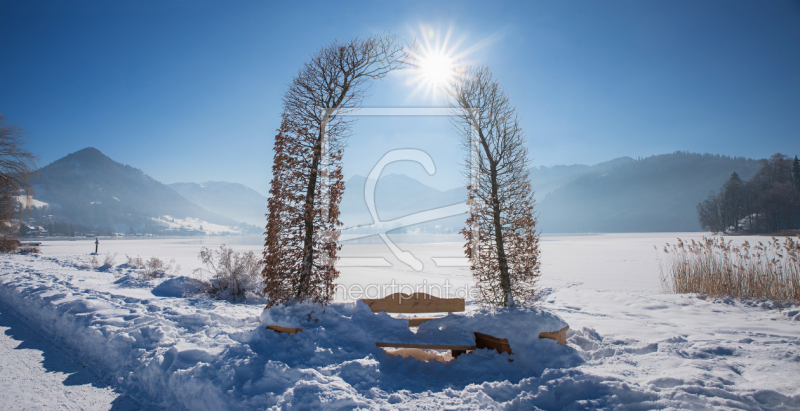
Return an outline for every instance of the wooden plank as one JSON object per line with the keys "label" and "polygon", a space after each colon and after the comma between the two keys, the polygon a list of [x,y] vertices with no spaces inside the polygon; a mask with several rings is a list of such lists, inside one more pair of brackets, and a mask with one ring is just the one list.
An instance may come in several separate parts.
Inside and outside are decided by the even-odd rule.
{"label": "wooden plank", "polygon": [[566,333],[570,326],[568,326],[560,330],[551,332],[543,332],[539,334],[539,338],[547,338],[551,339],[556,340],[558,344],[565,345],[567,344],[566,339]]}
{"label": "wooden plank", "polygon": [[376,346],[382,348],[408,348],[431,349],[439,349],[443,350],[447,349],[452,350],[458,350],[462,351],[473,350],[477,347],[473,345],[462,345],[440,344],[424,344],[402,343],[397,343],[375,342]]}
{"label": "wooden plank", "polygon": [[431,320],[436,319],[434,318],[410,318],[412,319],[408,319],[408,326],[411,327],[419,327],[421,323]]}
{"label": "wooden plank", "polygon": [[509,355],[513,354],[507,339],[503,339],[495,337],[490,335],[474,332],[476,344],[477,349],[484,348],[493,349],[500,353],[508,353]]}
{"label": "wooden plank", "polygon": [[268,325],[270,326],[266,326],[266,328],[277,332],[282,332],[291,334],[295,334],[302,330],[302,328],[293,328],[277,326],[273,325]]}
{"label": "wooden plank", "polygon": [[441,355],[437,355],[432,353],[425,352],[420,349],[412,348],[403,348],[394,351],[386,352],[391,355],[398,356],[405,358],[411,358],[425,362],[427,362],[431,360],[435,360],[444,363],[448,362],[448,359]]}
{"label": "wooden plank", "polygon": [[441,298],[422,293],[414,293],[410,295],[402,293],[396,293],[380,299],[362,299],[374,313],[385,311],[391,313],[419,313],[442,312],[461,312],[465,311],[465,300],[460,298]]}

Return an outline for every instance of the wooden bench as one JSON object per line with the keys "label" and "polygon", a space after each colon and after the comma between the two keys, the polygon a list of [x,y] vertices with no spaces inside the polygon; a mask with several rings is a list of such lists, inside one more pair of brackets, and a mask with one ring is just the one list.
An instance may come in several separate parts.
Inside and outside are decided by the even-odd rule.
{"label": "wooden bench", "polygon": [[566,339],[566,333],[570,327],[568,325],[562,329],[557,331],[549,332],[542,332],[539,334],[539,338],[547,338],[555,340],[558,344],[565,345],[567,344]]}
{"label": "wooden bench", "polygon": [[[474,345],[463,345],[441,344],[427,344],[405,343],[395,343],[375,342],[376,346],[380,348],[396,348],[422,350],[428,349],[435,350],[450,350],[450,355],[455,358],[470,351],[474,351],[477,347]],[[417,358],[414,354],[409,356]]]}
{"label": "wooden bench", "polygon": [[[405,294],[401,293],[396,293],[380,299],[366,299],[360,300],[368,305],[375,314],[382,311],[398,314],[413,314],[446,312],[465,312],[465,300],[460,298],[441,298],[422,293]],[[397,350],[399,356],[409,356],[420,359],[428,356],[418,353],[412,353],[410,349],[422,350],[426,349],[437,350],[449,350],[453,358],[477,348],[473,345],[432,344],[376,342],[376,346],[383,348],[399,348],[408,350]],[[437,318],[435,317],[426,317],[422,318],[409,318],[408,327],[418,327],[421,323]]]}
{"label": "wooden bench", "polygon": [[[445,312],[449,313],[465,311],[465,300],[460,298],[441,298],[422,293],[407,294],[401,293],[396,293],[380,299],[362,299],[370,308],[374,313],[384,311],[389,313],[406,314],[411,314]],[[436,318],[434,317],[427,317],[425,318],[412,318],[408,319],[408,327],[417,327],[422,323]]]}
{"label": "wooden bench", "polygon": [[[508,353],[509,355],[513,354],[509,343],[507,339],[499,338],[490,335],[474,332],[477,349],[486,348],[495,350],[499,353]],[[555,340],[559,344],[566,345],[566,333],[570,326],[568,326],[558,331],[550,332],[543,332],[539,333],[539,338],[547,338]],[[513,358],[508,360],[513,362]]]}
{"label": "wooden bench", "polygon": [[[407,294],[396,293],[381,299],[362,299],[374,313],[382,311],[405,314],[443,312],[465,312],[465,300],[458,298],[441,298],[422,293]],[[476,345],[421,344],[411,343],[398,343],[376,342],[376,346],[383,348],[400,348],[394,352],[401,356],[426,360],[430,359],[430,354],[410,351],[427,349],[440,350],[450,350],[452,358],[476,349],[486,348],[495,350],[499,353],[507,353],[511,355],[512,351],[507,339],[494,337],[490,335],[474,332]],[[538,338],[547,338],[555,340],[558,344],[565,345],[568,326],[558,331],[540,333]],[[436,319],[432,317],[408,319],[408,327],[418,326],[423,322]]]}
{"label": "wooden bench", "polygon": [[[460,298],[441,298],[422,293],[405,294],[401,293],[396,293],[380,299],[365,299],[361,300],[369,306],[373,313],[384,311],[388,313],[399,314],[443,313],[465,312],[465,300]],[[411,357],[424,360],[432,359],[434,355],[420,350],[449,350],[453,359],[472,350],[483,348],[493,349],[500,353],[513,354],[507,339],[499,338],[490,335],[474,332],[476,345],[430,344],[386,342],[375,342],[376,346],[380,348],[396,348],[400,349],[390,353],[404,357]],[[558,331],[540,333],[538,338],[550,338],[562,345],[566,345],[566,332],[569,328],[568,326]],[[265,328],[278,332],[294,334],[303,329],[269,325]],[[424,317],[422,318],[408,318],[408,327],[417,327],[423,322],[435,319],[438,317]],[[440,356],[434,359],[441,361]]]}

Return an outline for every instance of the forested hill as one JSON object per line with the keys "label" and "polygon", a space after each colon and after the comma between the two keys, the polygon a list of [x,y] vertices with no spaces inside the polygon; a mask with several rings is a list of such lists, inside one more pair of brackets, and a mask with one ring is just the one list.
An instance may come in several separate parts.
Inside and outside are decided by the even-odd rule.
{"label": "forested hill", "polygon": [[696,208],[697,204],[703,201],[712,190],[718,190],[734,171],[743,179],[750,179],[761,166],[757,160],[716,155],[677,152],[672,154],[658,155],[638,160],[624,161],[600,170],[590,170],[546,195],[537,197],[540,214],[539,227],[546,233],[593,232],[652,232],[675,231],[700,231]]}
{"label": "forested hill", "polygon": [[636,161],[629,157],[621,157],[612,160],[596,164],[592,166],[580,164],[532,167],[530,170],[530,177],[531,185],[537,195],[537,198],[542,198],[553,191],[575,180],[580,177],[589,173],[601,174],[614,167]]}
{"label": "forested hill", "polygon": [[94,148],[86,148],[58,160],[40,169],[33,180],[36,198],[49,204],[49,212],[59,219],[94,227],[123,231],[130,227],[140,229],[152,224],[152,218],[168,215],[174,218],[197,218],[213,223],[228,226],[237,225],[232,219],[208,211],[190,202],[175,191],[135,168],[118,163]]}

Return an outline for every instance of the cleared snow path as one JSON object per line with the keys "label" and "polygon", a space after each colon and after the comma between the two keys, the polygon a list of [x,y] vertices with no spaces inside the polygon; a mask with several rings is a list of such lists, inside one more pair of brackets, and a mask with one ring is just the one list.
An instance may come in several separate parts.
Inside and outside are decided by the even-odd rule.
{"label": "cleared snow path", "polygon": [[89,371],[86,366],[74,358],[67,352],[53,345],[48,338],[44,337],[18,318],[8,307],[0,303],[0,407],[4,410],[34,410],[43,409],[68,410],[138,410],[143,407],[128,397],[118,393],[106,382]]}

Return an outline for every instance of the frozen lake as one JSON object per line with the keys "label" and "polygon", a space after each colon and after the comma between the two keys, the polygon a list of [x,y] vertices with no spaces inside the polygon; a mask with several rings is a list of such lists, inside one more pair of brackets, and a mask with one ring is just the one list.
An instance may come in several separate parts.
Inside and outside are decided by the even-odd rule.
{"label": "frozen lake", "polygon": [[[659,293],[660,289],[658,257],[664,254],[659,251],[666,242],[675,243],[677,238],[698,240],[709,233],[626,233],[617,234],[557,235],[543,236],[541,242],[542,273],[540,286],[551,288],[574,287],[599,291]],[[352,286],[375,286],[365,291],[371,297],[384,286],[395,284],[398,289],[407,291],[412,288],[438,295],[462,296],[473,284],[463,251],[463,244],[457,235],[439,236],[433,240],[452,240],[448,242],[423,243],[415,242],[417,236],[390,236],[401,250],[409,253],[422,263],[423,269],[418,271],[399,260],[377,236],[360,240],[358,245],[345,241],[341,253],[339,285],[350,292],[346,295],[340,295],[336,300],[351,300]],[[100,254],[117,254],[116,264],[125,263],[125,256],[157,257],[167,260],[174,259],[181,267],[181,275],[191,276],[193,270],[200,267],[198,253],[202,247],[216,248],[225,243],[239,251],[252,251],[259,255],[263,249],[261,236],[235,237],[211,237],[128,239],[103,238],[100,242]],[[87,255],[94,251],[94,239],[42,241],[41,252],[46,255]],[[765,237],[730,237],[736,242],[765,240]]]}

